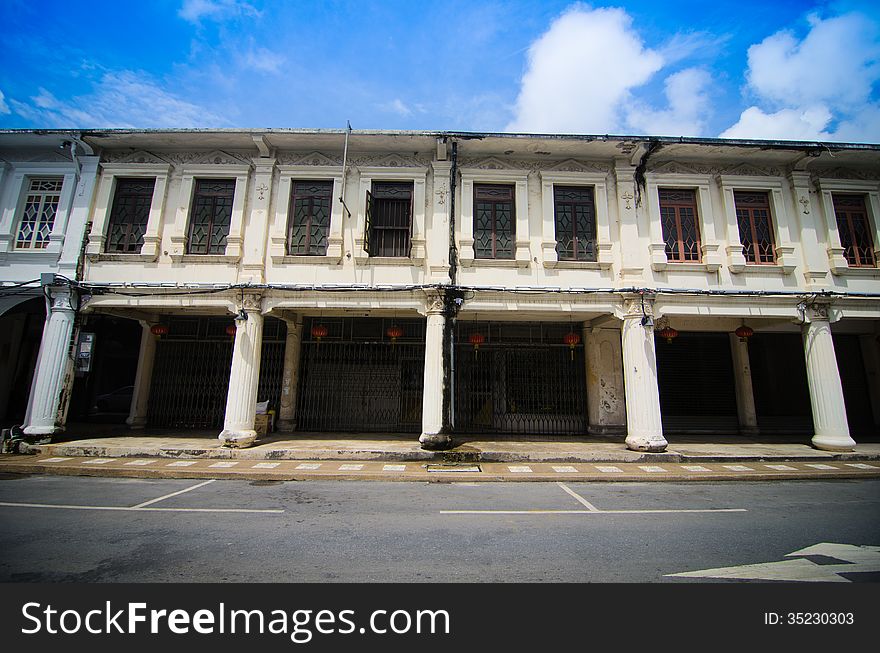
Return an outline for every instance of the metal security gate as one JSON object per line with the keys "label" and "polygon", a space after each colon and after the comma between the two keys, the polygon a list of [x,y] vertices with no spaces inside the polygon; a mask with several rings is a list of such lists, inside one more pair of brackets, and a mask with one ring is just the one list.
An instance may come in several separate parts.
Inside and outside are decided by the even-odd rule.
{"label": "metal security gate", "polygon": [[[226,328],[234,323],[231,318],[168,318],[169,333],[157,343],[156,355],[148,411],[148,426],[158,428],[216,429],[223,426],[233,347],[233,337],[226,333]],[[269,405],[277,410],[279,405],[286,329],[284,322],[273,318],[265,318],[264,325],[258,401],[269,400]]]}
{"label": "metal security gate", "polygon": [[750,368],[758,427],[762,434],[787,433],[808,435],[813,433],[812,411],[809,394],[803,341],[801,334],[784,334],[756,333],[748,341]]}
{"label": "metal security gate", "polygon": [[479,433],[551,435],[584,434],[587,428],[585,367],[583,346],[579,343],[573,347],[565,344],[565,336],[573,331],[569,324],[527,323],[484,323],[460,322],[457,327],[455,337],[455,429],[461,433]]}
{"label": "metal security gate", "polygon": [[425,321],[358,318],[342,318],[328,319],[305,319],[300,365],[301,376],[297,412],[298,431],[389,432],[412,433],[421,431],[425,338]]}
{"label": "metal security gate", "polygon": [[739,427],[730,340],[728,333],[683,333],[669,343],[658,335],[655,339],[658,381],[663,429],[665,433],[738,433]]}

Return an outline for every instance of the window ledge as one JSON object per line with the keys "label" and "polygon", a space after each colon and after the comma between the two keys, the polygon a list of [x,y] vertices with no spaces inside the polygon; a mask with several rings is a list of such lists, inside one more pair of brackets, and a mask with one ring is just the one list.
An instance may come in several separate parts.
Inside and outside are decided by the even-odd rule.
{"label": "window ledge", "polygon": [[235,263],[239,261],[239,256],[201,254],[185,254],[183,255],[171,255],[171,259],[175,262],[186,263]]}
{"label": "window ledge", "polygon": [[481,259],[476,258],[472,259],[462,259],[461,262],[462,266],[467,267],[484,267],[509,268],[528,267],[528,261],[522,261],[514,259]]}
{"label": "window ledge", "polygon": [[747,263],[743,266],[729,266],[730,271],[735,274],[742,273],[761,273],[763,272],[777,274],[787,274],[791,271],[787,267],[777,263],[775,264],[761,264]]}
{"label": "window ledge", "polygon": [[96,254],[87,254],[87,259],[91,262],[155,262],[158,257],[153,255],[147,255],[131,253],[100,253]]}
{"label": "window ledge", "polygon": [[872,278],[880,278],[880,268],[874,267],[847,267],[845,268],[832,268],[832,273],[839,276],[867,277]]}
{"label": "window ledge", "polygon": [[[665,265],[662,266],[662,270],[666,272],[674,271],[695,272],[701,272],[706,273],[717,270],[717,266],[710,266],[705,263],[681,262],[668,261]],[[658,266],[653,269],[657,270]]]}
{"label": "window ledge", "polygon": [[578,269],[593,270],[606,269],[610,267],[610,264],[601,263],[597,261],[580,261],[561,260],[557,261],[544,261],[544,268],[565,269]]}
{"label": "window ledge", "polygon": [[355,260],[359,265],[372,266],[421,266],[424,260],[408,257],[381,257],[359,256]]}
{"label": "window ledge", "polygon": [[286,265],[291,264],[328,264],[337,265],[341,262],[341,257],[333,257],[326,255],[283,255],[281,256],[275,255],[270,257],[273,263]]}

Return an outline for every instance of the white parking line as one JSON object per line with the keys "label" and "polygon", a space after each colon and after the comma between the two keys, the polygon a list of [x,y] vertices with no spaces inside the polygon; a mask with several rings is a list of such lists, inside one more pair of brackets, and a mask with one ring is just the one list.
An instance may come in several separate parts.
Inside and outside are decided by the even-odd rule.
{"label": "white parking line", "polygon": [[96,465],[101,464],[105,464],[110,462],[114,459],[104,459],[98,458],[100,459],[93,459],[84,461],[80,464],[94,464]]}
{"label": "white parking line", "polygon": [[567,493],[574,498],[580,503],[586,507],[590,512],[597,512],[599,509],[585,499],[580,495],[572,490],[566,485],[564,483],[558,482],[557,485]]}
{"label": "white parking line", "polygon": [[878,467],[874,465],[867,464],[861,463],[846,463],[846,465],[852,467],[860,469],[878,469]]}
{"label": "white parking line", "polygon": [[383,471],[401,472],[406,470],[406,464],[387,464],[383,466]]}
{"label": "white parking line", "polygon": [[168,467],[187,467],[196,464],[197,461],[177,461],[165,465]]}
{"label": "white parking line", "polygon": [[572,466],[552,466],[553,470],[558,473],[577,473],[577,469]]}
{"label": "white parking line", "polygon": [[765,467],[779,471],[797,471],[797,468],[788,465],[776,464],[766,464]]}
{"label": "white parking line", "polygon": [[603,466],[597,465],[596,467],[600,472],[605,473],[622,473],[623,470],[618,467],[614,466]]}
{"label": "white parking line", "polygon": [[508,466],[509,471],[513,473],[533,473],[531,467],[524,465],[518,466]]}
{"label": "white parking line", "polygon": [[40,462],[49,463],[53,463],[66,461],[74,459],[70,457],[54,457],[52,458],[47,458]]}
{"label": "white parking line", "polygon": [[729,470],[738,472],[753,471],[753,468],[748,467],[743,465],[723,465],[723,467]]}
{"label": "white parking line", "polygon": [[838,468],[834,466],[823,464],[811,464],[807,463],[805,466],[821,470],[837,470]]}
{"label": "white parking line", "polygon": [[747,509],[735,508],[733,509],[647,509],[641,510],[637,509],[629,510],[622,509],[606,510],[601,509],[591,510],[440,510],[439,514],[468,514],[491,515],[531,515],[580,514],[598,515],[611,514],[675,514],[698,513],[746,513]]}
{"label": "white parking line", "polygon": [[303,463],[298,465],[295,469],[300,470],[315,470],[319,469],[322,465],[322,463]]}
{"label": "white parking line", "polygon": [[270,469],[278,467],[281,463],[273,462],[263,462],[252,465],[252,469]]}
{"label": "white parking line", "polygon": [[639,468],[646,472],[653,473],[665,473],[667,470],[662,467],[658,466],[639,466]]}
{"label": "white parking line", "polygon": [[239,464],[239,461],[226,461],[222,462],[219,462],[209,465],[209,467],[214,468],[230,468]]}
{"label": "white parking line", "polygon": [[123,465],[130,466],[144,466],[152,464],[158,461],[155,460],[137,460],[133,461],[127,462]]}
{"label": "white parking line", "polygon": [[710,469],[700,465],[682,465],[681,467],[686,470],[692,472],[707,472],[711,471]]}
{"label": "white parking line", "polygon": [[344,464],[339,466],[338,471],[358,471],[363,469],[364,465],[362,464]]}
{"label": "white parking line", "polygon": [[113,511],[122,512],[186,512],[209,513],[266,513],[277,514],[284,513],[284,509],[260,509],[212,508],[161,508],[147,507],[143,508],[133,507],[101,506],[26,503],[0,502],[0,507],[35,508],[79,510]]}
{"label": "white parking line", "polygon": [[215,482],[215,479],[211,479],[197,484],[179,491],[168,494],[142,503],[134,506],[131,508],[138,509],[143,508],[168,498],[183,494]]}

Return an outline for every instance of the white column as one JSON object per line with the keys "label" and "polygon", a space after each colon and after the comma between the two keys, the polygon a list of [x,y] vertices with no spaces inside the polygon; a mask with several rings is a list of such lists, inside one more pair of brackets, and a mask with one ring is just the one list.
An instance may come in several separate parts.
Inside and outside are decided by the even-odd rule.
{"label": "white column", "polygon": [[[641,298],[627,298],[622,316],[623,323],[621,336],[626,405],[627,431],[626,444],[629,449],[650,452],[663,452],[667,447],[662,428],[653,327],[642,324],[643,316]],[[651,317],[653,300],[645,298],[644,303],[646,314]]]}
{"label": "white column", "polygon": [[747,342],[742,341],[736,334],[729,334],[732,354],[736,398],[740,433],[744,435],[753,435],[759,433],[754,397],[749,355]]}
{"label": "white column", "polygon": [[48,316],[44,328],[28,405],[25,420],[24,434],[32,436],[50,436],[58,431],[56,420],[60,405],[75,315],[76,297],[69,287],[49,287]]}
{"label": "white column", "polygon": [[856,444],[850,436],[842,387],[837,364],[828,314],[829,308],[827,304],[815,304],[807,308],[808,321],[803,328],[803,334],[808,382],[810,394],[815,433],[812,439],[812,445],[819,449],[833,451],[852,451]]}
{"label": "white column", "polygon": [[262,344],[263,316],[260,312],[260,297],[246,295],[243,307],[248,320],[236,320],[236,331],[225,415],[224,428],[219,437],[225,446],[241,448],[251,446],[258,435],[254,429]]}
{"label": "white column", "polygon": [[299,367],[302,338],[302,316],[297,316],[293,318],[284,318],[287,326],[280,404],[278,418],[278,431],[292,431],[296,429],[296,408],[298,393]]}
{"label": "white column", "polygon": [[147,413],[157,342],[157,337],[150,331],[154,323],[142,320],[140,323],[142,327],[142,333],[139,352],[138,364],[135,379],[130,412],[126,422],[132,429],[142,429],[147,423]]}
{"label": "white column", "polygon": [[423,425],[419,441],[424,449],[443,449],[450,447],[451,439],[443,428],[443,401],[444,387],[443,346],[445,319],[443,300],[442,295],[429,295],[426,313],[427,317],[425,353],[422,421]]}

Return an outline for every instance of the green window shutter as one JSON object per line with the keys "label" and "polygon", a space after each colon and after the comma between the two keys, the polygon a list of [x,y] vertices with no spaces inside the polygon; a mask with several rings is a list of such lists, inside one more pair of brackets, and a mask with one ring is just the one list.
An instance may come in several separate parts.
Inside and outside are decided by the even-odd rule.
{"label": "green window shutter", "polygon": [[370,244],[372,232],[372,215],[373,197],[370,191],[366,191],[366,203],[365,222],[363,242],[363,250],[370,256]]}

